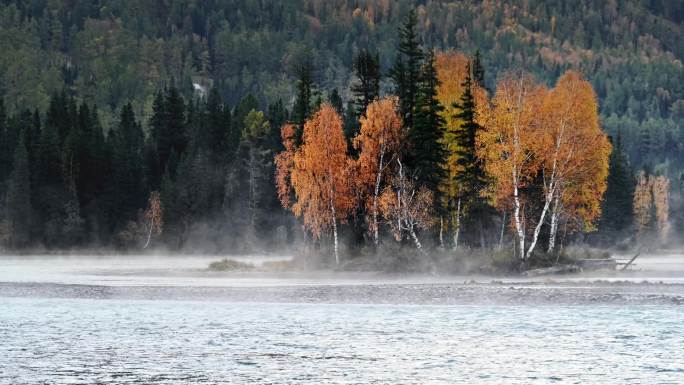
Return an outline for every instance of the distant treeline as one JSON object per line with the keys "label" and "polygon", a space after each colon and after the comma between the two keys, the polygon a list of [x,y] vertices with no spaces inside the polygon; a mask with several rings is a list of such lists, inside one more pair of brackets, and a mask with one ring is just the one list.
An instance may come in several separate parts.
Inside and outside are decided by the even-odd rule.
{"label": "distant treeline", "polygon": [[[657,107],[636,113],[634,103],[601,105],[617,94],[605,84],[615,75],[601,71],[620,65],[572,65],[573,48],[565,45],[549,69],[541,50],[531,75],[521,72],[516,54],[504,60],[501,53],[521,45],[517,38],[500,39],[476,52],[466,31],[458,33],[470,55],[427,47],[454,46],[450,36],[440,43],[435,33],[449,23],[434,16],[440,5],[431,2],[412,11],[401,2],[383,8],[371,0],[350,15],[363,31],[374,21],[383,27],[359,35],[374,37],[361,47],[350,48],[349,63],[336,67],[323,49],[304,50],[291,58],[286,76],[273,80],[266,69],[256,81],[251,66],[221,75],[218,45],[213,39],[216,24],[198,25],[214,9],[201,2],[185,9],[182,1],[174,11],[190,15],[175,32],[130,26],[133,15],[107,21],[113,40],[92,47],[93,54],[75,64],[67,61],[53,80],[64,89],[45,100],[44,74],[35,73],[24,80],[8,80],[13,72],[3,66],[4,103],[0,107],[0,191],[3,210],[0,237],[8,248],[143,247],[149,244],[176,250],[206,252],[241,252],[277,250],[300,241],[317,243],[339,232],[347,249],[369,247],[395,239],[422,247],[509,247],[526,259],[537,248],[550,251],[575,239],[610,245],[640,241],[655,245],[672,243],[670,235],[683,227],[679,165],[683,164],[679,72],[662,52],[655,53],[643,76],[659,76],[660,91],[644,97]],[[84,32],[96,25],[105,28],[103,12],[121,12],[116,6],[95,8],[76,6],[67,13],[5,2],[3,37],[35,20],[70,26],[69,32],[38,32],[37,45],[23,53],[67,52],[84,42]],[[110,59],[148,33],[162,40],[195,35],[200,39],[187,57],[180,39],[177,56],[150,58],[148,65],[166,68],[170,60],[189,60],[180,72],[169,71],[155,80],[134,78],[142,73],[123,60],[110,69]],[[335,18],[329,4],[310,2],[306,11],[321,19]],[[514,28],[504,21],[520,16],[514,6],[510,15],[491,10],[499,28]],[[541,22],[535,29],[555,36],[565,23],[552,17],[550,27]],[[125,85],[96,70],[92,63],[130,77]],[[328,28],[300,30],[305,42]],[[578,72],[565,69],[576,66],[588,73],[593,86]],[[660,18],[672,18],[673,11],[663,5]],[[660,28],[677,30],[680,24],[668,21]],[[597,34],[618,45],[612,32]],[[625,86],[628,99],[642,95]],[[302,11],[283,5],[293,17]],[[268,24],[272,13],[264,12],[262,23]],[[678,53],[677,42],[667,42],[668,47]],[[269,86],[282,87],[282,92],[268,92]],[[18,84],[22,89],[9,90],[6,84]],[[539,13],[556,9],[538,5]],[[282,24],[297,23],[296,18],[281,20]],[[607,44],[599,38],[591,47]],[[247,45],[250,56],[259,50]]]}

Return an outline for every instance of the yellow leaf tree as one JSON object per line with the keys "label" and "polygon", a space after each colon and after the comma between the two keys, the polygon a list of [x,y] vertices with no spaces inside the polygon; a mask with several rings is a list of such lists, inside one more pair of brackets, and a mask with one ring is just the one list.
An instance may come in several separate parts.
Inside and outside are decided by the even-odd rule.
{"label": "yellow leaf tree", "polygon": [[530,246],[526,246],[526,219],[524,215],[524,208],[527,198],[522,195],[522,190],[529,185],[541,168],[542,160],[539,156],[542,144],[540,139],[542,128],[539,116],[544,100],[548,91],[545,87],[534,82],[532,78],[524,74],[514,75],[509,73],[498,85],[490,106],[480,109],[482,123],[485,127],[480,138],[479,158],[484,159],[487,172],[494,180],[493,190],[493,201],[496,207],[503,210],[507,207],[512,207],[512,221],[517,241],[517,254],[524,262],[532,252],[536,239]]}
{"label": "yellow leaf tree", "polygon": [[550,231],[547,252],[554,251],[558,224],[562,217],[581,224],[583,230],[591,230],[600,214],[600,204],[605,191],[611,145],[607,137],[599,125],[597,98],[592,86],[577,72],[569,71],[560,77],[555,87],[546,95],[541,116],[543,126],[540,135],[542,153],[538,155],[542,160],[541,169],[544,197],[542,216],[534,229],[533,241],[536,239],[543,223],[545,213],[550,210]]}

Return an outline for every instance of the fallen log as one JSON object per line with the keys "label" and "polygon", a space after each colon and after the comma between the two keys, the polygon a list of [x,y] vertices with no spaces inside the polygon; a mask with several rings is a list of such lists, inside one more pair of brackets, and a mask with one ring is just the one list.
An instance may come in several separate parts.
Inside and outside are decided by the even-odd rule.
{"label": "fallen log", "polygon": [[623,271],[627,269],[626,268],[632,264],[636,258],[640,255],[641,251],[640,249],[622,268],[621,270]]}

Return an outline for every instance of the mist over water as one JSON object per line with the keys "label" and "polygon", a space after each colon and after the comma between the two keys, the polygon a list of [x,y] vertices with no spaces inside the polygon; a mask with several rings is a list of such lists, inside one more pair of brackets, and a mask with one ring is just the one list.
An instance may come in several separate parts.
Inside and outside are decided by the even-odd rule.
{"label": "mist over water", "polygon": [[[684,309],[682,256],[644,257],[631,273],[564,276],[550,278],[433,276],[321,271],[277,273],[209,272],[206,266],[219,257],[116,256],[110,257],[4,257],[0,263],[0,384],[49,383],[183,384],[188,383],[230,384],[239,383],[423,384],[480,383],[680,383],[684,381]],[[246,256],[239,259],[256,263],[290,258],[286,256]]]}

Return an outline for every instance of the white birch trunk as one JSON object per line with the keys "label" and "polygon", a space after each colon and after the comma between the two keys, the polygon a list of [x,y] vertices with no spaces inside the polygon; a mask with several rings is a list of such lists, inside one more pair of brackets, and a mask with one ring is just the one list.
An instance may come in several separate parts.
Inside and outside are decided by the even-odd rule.
{"label": "white birch trunk", "polygon": [[501,250],[503,246],[503,242],[505,226],[506,222],[506,211],[504,210],[503,212],[501,229],[500,232],[500,236],[497,248],[499,250]]}
{"label": "white birch trunk", "polygon": [[337,265],[339,265],[338,242],[338,238],[336,220],[336,213],[333,201],[333,196],[331,193],[330,203],[332,218],[333,233],[334,247],[334,253],[336,264]]}
{"label": "white birch trunk", "polygon": [[[459,197],[457,202],[456,221],[453,237],[454,246],[453,247],[454,250],[458,249],[459,244],[460,228],[461,206],[461,198]],[[459,194],[460,196],[460,191]]]}
{"label": "white birch trunk", "polygon": [[148,247],[150,243],[153,226],[153,221],[150,221],[149,231],[148,233],[146,242],[144,246],[144,249],[148,248]]}
{"label": "white birch trunk", "polygon": [[560,213],[560,199],[557,193],[555,198],[551,216],[551,225],[549,237],[549,242],[547,252],[550,253],[555,249],[555,243]]}
{"label": "white birch trunk", "polygon": [[384,156],[384,150],[380,155],[378,171],[376,176],[376,180],[375,184],[373,202],[373,213],[372,211],[373,219],[373,229],[374,243],[377,248],[379,241],[379,235],[378,212],[378,199],[380,190],[381,178],[383,170]]}
{"label": "white birch trunk", "polygon": [[416,247],[421,254],[424,255],[426,254],[422,247],[422,244],[421,244],[417,235],[414,230],[414,228],[411,224],[411,226],[409,226],[409,232],[413,240]]}
{"label": "white birch trunk", "polygon": [[518,245],[519,257],[524,260],[525,258],[525,237],[524,233],[523,226],[520,216],[520,207],[521,207],[518,187],[516,170],[514,168],[513,173],[514,201],[514,220],[518,241]]}
{"label": "white birch trunk", "polygon": [[525,255],[526,261],[530,257],[536,245],[541,228],[547,212],[549,208],[551,202],[551,198],[548,197],[553,194],[553,190],[552,192],[546,194],[547,198],[545,199],[545,203],[542,212],[534,230],[532,239],[529,247]]}

